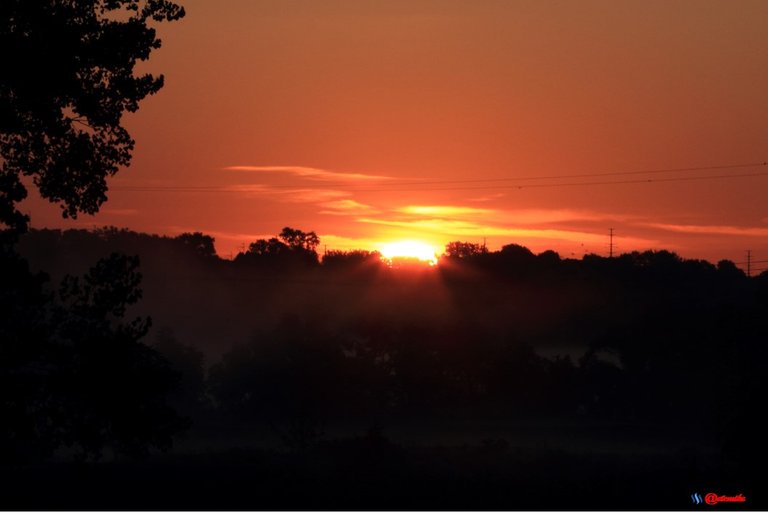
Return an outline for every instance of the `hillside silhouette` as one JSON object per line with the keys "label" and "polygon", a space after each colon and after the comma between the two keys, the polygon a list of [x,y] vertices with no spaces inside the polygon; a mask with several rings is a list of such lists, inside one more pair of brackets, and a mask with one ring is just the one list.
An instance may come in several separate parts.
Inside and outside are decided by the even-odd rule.
{"label": "hillside silhouette", "polygon": [[[451,242],[437,268],[390,269],[375,253],[362,251],[317,253],[317,235],[287,227],[273,239],[256,241],[231,261],[218,258],[212,237],[197,233],[166,238],[113,228],[94,230],[32,230],[19,239],[18,250],[33,270],[46,269],[53,284],[87,272],[90,263],[116,252],[135,256],[140,265],[142,297],[125,316],[153,319],[143,339],[177,377],[164,399],[187,428],[174,438],[174,450],[146,461],[98,461],[77,473],[100,472],[104,494],[87,500],[73,496],[64,504],[87,508],[109,505],[106,493],[127,474],[180,471],[178,481],[153,489],[152,501],[133,500],[130,506],[258,508],[547,508],[688,508],[692,490],[733,487],[753,498],[765,449],[758,414],[765,391],[768,273],[749,278],[730,261],[710,262],[684,259],[668,251],[635,252],[610,258],[587,254],[582,260],[562,259],[552,250],[537,255],[514,243],[492,252],[471,243]],[[222,469],[219,486],[228,492],[208,496],[200,490],[178,501],[172,493]],[[46,485],[60,479],[68,458],[59,451],[41,473]],[[245,491],[243,475],[260,477],[260,503]]]}

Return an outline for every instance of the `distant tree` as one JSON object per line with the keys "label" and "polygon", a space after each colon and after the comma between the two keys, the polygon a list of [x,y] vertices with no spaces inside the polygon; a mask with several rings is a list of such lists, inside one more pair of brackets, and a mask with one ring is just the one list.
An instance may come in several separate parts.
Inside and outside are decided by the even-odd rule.
{"label": "distant tree", "polygon": [[303,250],[307,252],[316,253],[316,249],[320,242],[319,238],[314,231],[306,233],[297,229],[293,229],[285,226],[278,237],[293,250]]}
{"label": "distant tree", "polygon": [[16,230],[25,230],[29,218],[16,208],[28,194],[21,177],[29,177],[44,198],[61,204],[63,217],[76,217],[79,212],[95,213],[106,199],[106,178],[130,163],[134,142],[121,123],[123,113],[137,111],[139,101],[159,90],[163,84],[163,76],[133,75],[136,62],[145,60],[161,43],[149,22],[174,21],[185,15],[183,8],[167,0],[4,0],[0,5],[0,46],[3,50],[3,63],[0,67],[0,223]]}
{"label": "distant tree", "polygon": [[259,256],[276,256],[288,252],[289,248],[287,245],[276,238],[271,238],[268,240],[264,239],[260,239],[250,244],[248,248],[248,254]]}
{"label": "distant tree", "polygon": [[717,264],[717,270],[721,275],[731,279],[745,278],[746,274],[740,269],[730,260],[720,260]]}
{"label": "distant tree", "polygon": [[353,268],[358,269],[362,267],[373,269],[382,264],[381,255],[378,251],[356,250],[347,251],[335,250],[331,250],[323,255],[322,262],[323,266],[331,268]]}
{"label": "distant tree", "polygon": [[537,255],[537,257],[539,260],[549,264],[558,264],[561,260],[560,255],[556,252],[552,250],[547,250]]}
{"label": "distant tree", "polygon": [[676,268],[683,261],[676,253],[665,250],[647,250],[649,251],[639,252],[636,251],[629,254],[631,260],[636,267],[662,269]]}
{"label": "distant tree", "polygon": [[455,241],[447,244],[445,250],[446,257],[460,259],[469,258],[480,254],[484,252],[484,246],[474,243]]}
{"label": "distant tree", "polygon": [[493,255],[493,264],[498,270],[508,276],[518,279],[530,278],[532,272],[538,271],[536,256],[527,247],[517,244],[509,244],[502,247],[500,251]]}
{"label": "distant tree", "polygon": [[175,239],[193,250],[196,255],[205,258],[212,258],[216,257],[216,253],[214,244],[215,240],[213,237],[203,234],[200,232],[195,232],[193,233],[184,233],[176,237]]}
{"label": "distant tree", "polygon": [[509,244],[502,247],[500,253],[503,257],[508,259],[523,260],[528,260],[534,257],[534,255],[527,247],[517,244]]}
{"label": "distant tree", "polygon": [[276,238],[260,239],[250,244],[246,252],[238,254],[235,261],[241,263],[258,263],[271,266],[317,265],[318,259],[316,249],[320,241],[319,237],[313,232],[306,233],[286,226]]}

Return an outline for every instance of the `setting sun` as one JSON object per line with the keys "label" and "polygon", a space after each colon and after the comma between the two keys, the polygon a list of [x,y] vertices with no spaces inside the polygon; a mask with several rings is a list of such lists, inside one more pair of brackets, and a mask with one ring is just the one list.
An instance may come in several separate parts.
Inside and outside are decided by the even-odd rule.
{"label": "setting sun", "polygon": [[384,260],[391,264],[395,260],[399,259],[408,260],[416,260],[432,266],[436,265],[438,261],[436,248],[424,242],[409,240],[404,240],[383,244],[380,248],[380,252]]}
{"label": "setting sun", "polygon": [[768,65],[768,0],[582,0],[389,0],[0,0],[0,222],[0,420],[0,476],[4,507],[13,511],[349,511],[563,511],[768,510],[763,464],[768,456],[759,413],[767,395],[768,285]]}

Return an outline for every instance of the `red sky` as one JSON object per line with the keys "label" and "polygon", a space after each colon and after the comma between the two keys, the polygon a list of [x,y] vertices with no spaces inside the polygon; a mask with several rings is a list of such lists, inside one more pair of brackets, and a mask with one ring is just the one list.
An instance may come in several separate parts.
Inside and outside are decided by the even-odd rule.
{"label": "red sky", "polygon": [[[608,228],[615,228],[617,251],[666,248],[692,258],[744,260],[748,248],[756,260],[768,260],[768,166],[663,173],[572,178],[564,176],[761,163],[768,159],[768,30],[768,1],[556,1],[344,0],[231,0],[224,2],[186,0],[187,18],[158,28],[164,43],[140,69],[166,74],[166,87],[125,120],[137,142],[133,164],[111,180],[109,198],[99,214],[64,222],[56,209],[33,198],[25,204],[35,227],[117,226],[161,234],[202,231],[215,237],[219,253],[226,257],[254,239],[278,233],[284,225],[317,232],[329,249],[370,248],[393,239],[419,239],[440,246],[451,240],[486,241],[492,250],[514,241],[537,251],[553,248],[566,257],[608,252]],[[764,176],[626,184],[566,185],[574,183],[753,174]]]}

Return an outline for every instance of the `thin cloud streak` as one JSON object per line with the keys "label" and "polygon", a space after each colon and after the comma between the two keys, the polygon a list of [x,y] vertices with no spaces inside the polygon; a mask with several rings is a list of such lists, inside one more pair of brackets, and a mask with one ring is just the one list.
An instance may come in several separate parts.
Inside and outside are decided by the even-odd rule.
{"label": "thin cloud streak", "polygon": [[497,212],[491,209],[487,209],[453,205],[412,205],[403,207],[397,209],[397,212],[408,214],[442,216],[459,216],[464,215],[468,216],[481,215],[488,215]]}
{"label": "thin cloud streak", "polygon": [[322,203],[321,206],[326,209],[319,211],[319,214],[326,214],[347,216],[352,215],[358,216],[365,214],[375,214],[379,212],[370,205],[361,203],[351,199],[341,199]]}
{"label": "thin cloud streak", "polygon": [[[429,232],[450,237],[509,237],[521,239],[542,239],[597,244],[605,243],[606,237],[605,233],[596,233],[547,228],[531,228],[505,227],[490,225],[483,225],[466,221],[435,219],[405,220],[388,220],[369,218],[359,218],[358,222],[380,225],[391,226]],[[640,247],[650,247],[658,245],[658,241],[632,237],[623,237],[623,241],[627,246]]]}
{"label": "thin cloud streak", "polygon": [[367,181],[388,180],[392,177],[377,175],[354,173],[345,173],[310,167],[296,166],[263,166],[237,165],[223,168],[224,170],[233,171],[286,174],[315,180],[326,181],[347,181],[351,182],[360,181]]}
{"label": "thin cloud streak", "polygon": [[520,224],[539,224],[590,221],[625,221],[629,217],[622,215],[582,210],[560,209],[523,209],[517,210],[498,211],[503,214],[496,219],[499,221]]}
{"label": "thin cloud streak", "polygon": [[493,222],[497,224],[525,224],[532,225],[569,222],[594,221],[626,221],[631,218],[624,215],[596,212],[585,210],[559,209],[520,209],[514,210],[481,208],[459,205],[410,205],[396,209],[394,212],[409,215],[428,216],[447,219],[481,219],[487,222]]}
{"label": "thin cloud streak", "polygon": [[468,201],[473,202],[487,202],[500,199],[499,198],[506,197],[506,193],[496,193],[494,194],[486,195],[478,197],[470,198],[469,197]]}
{"label": "thin cloud streak", "polygon": [[320,233],[319,236],[321,240],[322,251],[325,251],[325,249],[339,251],[362,250],[373,251],[381,239],[351,237],[330,233]]}
{"label": "thin cloud streak", "polygon": [[281,195],[287,202],[312,203],[325,202],[350,196],[347,192],[338,190],[324,189],[294,189],[296,190],[276,191],[270,191],[272,192]]}
{"label": "thin cloud streak", "polygon": [[268,195],[276,197],[276,199],[289,202],[303,202],[310,203],[327,202],[333,200],[350,196],[350,193],[344,191],[333,189],[313,189],[307,188],[285,189],[277,189],[261,184],[239,184],[226,187],[227,190],[246,194],[250,196],[261,196]]}
{"label": "thin cloud streak", "polygon": [[688,225],[655,223],[647,223],[642,226],[673,232],[691,234],[723,235],[728,236],[768,237],[768,228],[760,227],[744,227],[730,226],[708,225]]}

